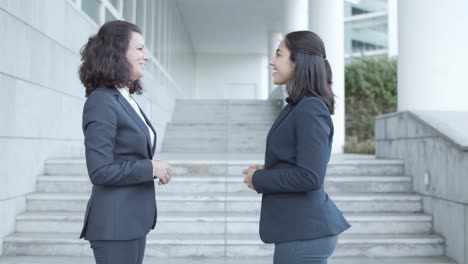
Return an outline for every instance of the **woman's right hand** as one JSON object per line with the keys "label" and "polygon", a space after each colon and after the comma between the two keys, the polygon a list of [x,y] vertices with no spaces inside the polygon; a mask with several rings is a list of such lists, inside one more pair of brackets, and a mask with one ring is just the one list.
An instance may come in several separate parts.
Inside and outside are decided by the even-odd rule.
{"label": "woman's right hand", "polygon": [[265,166],[263,165],[255,164],[251,164],[249,167],[249,168],[243,170],[242,173],[246,175],[249,169],[252,169],[261,170],[265,169]]}
{"label": "woman's right hand", "polygon": [[159,180],[159,184],[168,184],[171,179],[172,175],[172,171],[169,165],[166,161],[160,160],[152,160],[153,170],[153,175],[157,177]]}

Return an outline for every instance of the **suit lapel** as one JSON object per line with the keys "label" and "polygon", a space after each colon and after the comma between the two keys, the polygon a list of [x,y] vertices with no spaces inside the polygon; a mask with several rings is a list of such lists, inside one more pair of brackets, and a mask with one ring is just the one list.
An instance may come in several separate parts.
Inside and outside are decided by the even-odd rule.
{"label": "suit lapel", "polygon": [[120,94],[117,94],[117,99],[118,101],[124,109],[126,111],[142,130],[146,136],[147,140],[147,147],[149,151],[148,151],[150,155],[152,154],[151,145],[151,137],[150,137],[148,129],[146,125],[133,108],[123,96],[117,91]]}
{"label": "suit lapel", "polygon": [[[138,106],[142,114],[145,119],[146,122],[151,129],[154,134],[154,141],[152,145],[151,154],[152,154],[151,157],[153,157],[155,152],[157,139],[157,135],[156,132],[149,119],[145,114],[144,111],[143,112],[139,106]],[[151,144],[150,145],[151,147]]]}
{"label": "suit lapel", "polygon": [[268,134],[267,139],[268,140],[270,136],[274,131],[281,123],[287,116],[291,111],[293,108],[294,107],[289,104],[285,106],[278,116],[271,128]]}

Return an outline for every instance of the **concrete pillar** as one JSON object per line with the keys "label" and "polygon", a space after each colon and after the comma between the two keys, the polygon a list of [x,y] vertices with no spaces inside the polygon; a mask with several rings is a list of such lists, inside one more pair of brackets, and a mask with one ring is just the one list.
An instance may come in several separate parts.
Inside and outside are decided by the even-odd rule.
{"label": "concrete pillar", "polygon": [[344,5],[343,1],[309,0],[309,29],[319,35],[324,42],[328,60],[332,68],[333,76],[333,90],[336,96],[335,113],[333,117],[335,132],[332,153],[342,153],[345,140],[345,109],[344,70]]}
{"label": "concrete pillar", "polygon": [[389,58],[398,56],[398,0],[388,0],[387,10],[388,24],[388,56]]}
{"label": "concrete pillar", "polygon": [[[308,10],[309,4],[309,0],[283,0],[283,6],[285,11],[284,22],[284,26],[283,30],[285,35],[290,32],[295,31],[304,30],[308,30],[309,22],[308,16],[309,16]],[[270,95],[274,98],[279,98],[277,97],[285,98],[287,97],[287,93],[284,85],[278,87],[272,83],[272,77],[270,71],[270,90]],[[272,42],[277,40],[269,40]],[[284,101],[283,104],[287,104]]]}
{"label": "concrete pillar", "polygon": [[269,34],[268,61],[268,77],[269,83],[268,81],[269,91],[270,94],[274,89],[278,86],[273,83],[273,79],[272,72],[273,74],[272,68],[269,64],[270,59],[272,58],[284,36],[281,32],[270,32]]}
{"label": "concrete pillar", "polygon": [[284,24],[284,30],[285,34],[293,31],[304,30],[308,30],[309,24],[309,20],[308,16],[309,16],[308,10],[309,4],[309,0],[284,0],[285,19]]}
{"label": "concrete pillar", "polygon": [[442,3],[438,0],[411,0],[411,1],[398,1],[398,107],[398,111],[417,110],[464,111],[468,111],[468,90],[466,82],[468,53],[468,18],[467,14],[468,6],[468,0],[453,0]]}

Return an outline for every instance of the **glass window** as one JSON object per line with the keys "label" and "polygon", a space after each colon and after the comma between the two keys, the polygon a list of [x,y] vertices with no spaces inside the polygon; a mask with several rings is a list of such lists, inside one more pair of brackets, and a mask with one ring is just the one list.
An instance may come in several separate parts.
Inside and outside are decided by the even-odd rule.
{"label": "glass window", "polygon": [[100,4],[101,6],[100,0],[85,0],[87,1],[82,1],[82,10],[93,20],[98,24],[100,24],[99,17],[99,10]]}
{"label": "glass window", "polygon": [[130,0],[127,0],[123,1],[123,16],[126,21],[133,22],[134,20],[133,14],[134,6],[134,1]]}
{"label": "glass window", "polygon": [[144,25],[145,7],[145,0],[137,0],[136,3],[136,15],[135,22],[138,26],[144,33]]}
{"label": "glass window", "polygon": [[144,34],[147,44],[147,45],[151,45],[152,39],[151,40],[153,25],[154,27],[153,18],[153,9],[154,1],[147,1],[146,3],[145,28],[145,32],[142,33]]}
{"label": "glass window", "polygon": [[105,22],[107,22],[111,21],[116,20],[116,19],[108,9],[106,7],[105,14]]}
{"label": "glass window", "polygon": [[351,14],[354,15],[358,15],[362,14],[369,13],[369,11],[355,7],[352,7]]}
{"label": "glass window", "polygon": [[121,1],[117,0],[111,0],[109,1],[117,11],[118,9],[119,11],[119,2]]}
{"label": "glass window", "polygon": [[375,50],[384,49],[384,47],[379,45],[374,44],[356,40],[352,40],[352,44],[353,52],[357,52],[370,51]]}
{"label": "glass window", "polygon": [[154,18],[153,21],[153,49],[152,51],[154,56],[157,58],[159,55],[158,51],[160,43],[159,41],[160,37],[158,34],[159,34],[160,20],[161,19],[159,13],[160,6],[160,2],[159,0],[155,0],[154,2],[153,9],[154,10],[153,13]]}

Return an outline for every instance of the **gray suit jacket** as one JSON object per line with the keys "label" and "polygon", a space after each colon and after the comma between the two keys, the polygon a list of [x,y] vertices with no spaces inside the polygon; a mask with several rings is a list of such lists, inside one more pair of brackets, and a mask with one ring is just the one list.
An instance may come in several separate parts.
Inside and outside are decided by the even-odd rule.
{"label": "gray suit jacket", "polygon": [[256,191],[263,194],[262,201],[260,225],[260,235],[263,242],[270,243],[314,239],[338,234],[350,227],[340,211],[324,191],[324,181],[327,165],[330,158],[333,134],[333,126],[329,111],[324,102],[316,97],[305,97],[295,105],[288,104],[282,111],[273,125],[268,135],[265,157],[265,169],[256,171],[253,176],[253,185]]}
{"label": "gray suit jacket", "polygon": [[[92,92],[86,101],[83,111],[83,129],[85,141],[85,150],[87,170],[93,186],[91,196],[87,206],[83,229],[80,237],[89,240],[128,240],[143,237],[155,226],[157,214],[152,165],[151,160],[155,152],[156,138],[153,147],[151,147],[149,131],[144,123],[124,97],[120,93],[117,89],[101,86]],[[149,120],[142,111],[143,116],[150,127],[154,130]]]}

